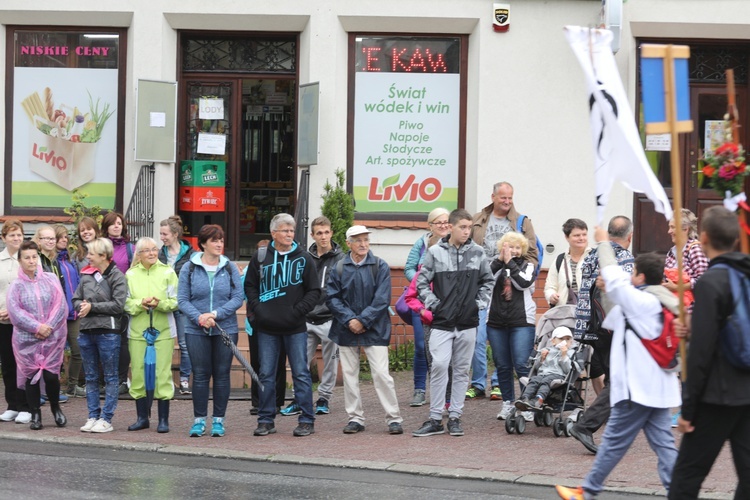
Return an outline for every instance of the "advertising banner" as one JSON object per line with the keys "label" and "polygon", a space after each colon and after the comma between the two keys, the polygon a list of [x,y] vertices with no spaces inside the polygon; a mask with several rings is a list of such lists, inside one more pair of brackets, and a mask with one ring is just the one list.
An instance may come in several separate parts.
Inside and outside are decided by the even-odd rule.
{"label": "advertising banner", "polygon": [[[441,44],[425,45],[412,40],[376,40],[370,43],[363,42],[360,51],[365,54],[355,74],[353,158],[353,193],[358,213],[394,212],[427,213],[437,206],[452,210],[458,206],[460,115],[460,74],[457,67],[450,69],[450,57],[441,51]],[[390,61],[385,66],[379,61]]]}
{"label": "advertising banner", "polygon": [[90,195],[89,202],[107,208],[114,208],[116,191],[117,151],[118,76],[117,59],[113,46],[118,41],[111,38],[99,39],[76,33],[53,33],[39,37],[24,33],[16,37],[15,64],[13,75],[13,119],[11,207],[60,208],[70,206],[73,189],[80,188]]}

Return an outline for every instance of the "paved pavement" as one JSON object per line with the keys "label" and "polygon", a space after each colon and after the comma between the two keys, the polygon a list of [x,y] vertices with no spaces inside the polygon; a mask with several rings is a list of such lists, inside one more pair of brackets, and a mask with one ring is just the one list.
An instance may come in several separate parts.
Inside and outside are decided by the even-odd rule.
{"label": "paved pavement", "polygon": [[[85,399],[72,399],[62,407],[70,423],[64,428],[55,427],[48,405],[42,406],[44,430],[31,432],[26,425],[0,422],[0,438],[71,443],[122,449],[134,449],[284,463],[296,463],[395,471],[434,476],[471,478],[498,481],[502,493],[502,481],[546,485],[562,484],[578,485],[587,472],[594,458],[573,438],[555,438],[551,428],[529,425],[523,435],[507,435],[503,421],[495,420],[501,404],[487,399],[467,401],[462,423],[467,434],[461,438],[445,434],[418,439],[410,435],[428,416],[428,407],[412,408],[408,406],[412,392],[411,372],[401,372],[394,375],[404,423],[404,435],[390,436],[371,381],[361,383],[367,430],[354,436],[341,433],[348,419],[343,409],[343,388],[336,387],[331,414],[318,416],[313,436],[302,438],[292,437],[297,418],[277,416],[276,422],[277,434],[264,437],[251,436],[257,419],[249,414],[250,401],[239,399],[230,400],[226,418],[226,436],[222,438],[188,438],[188,431],[192,423],[192,402],[188,399],[174,400],[171,406],[170,423],[171,433],[156,434],[156,404],[151,429],[128,433],[125,428],[135,420],[135,404],[130,400],[120,400],[113,422],[115,431],[107,434],[84,434],[78,430],[87,418]],[[608,478],[607,485],[609,490],[657,495],[664,495],[656,470],[656,458],[641,433],[624,459]],[[732,498],[737,480],[729,450],[726,446],[705,482],[703,498]],[[236,391],[233,396],[244,396],[247,392]]]}

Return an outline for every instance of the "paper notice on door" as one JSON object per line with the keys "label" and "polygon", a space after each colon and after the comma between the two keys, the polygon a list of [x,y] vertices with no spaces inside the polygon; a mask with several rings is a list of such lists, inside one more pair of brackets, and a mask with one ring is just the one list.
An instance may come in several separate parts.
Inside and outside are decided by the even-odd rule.
{"label": "paper notice on door", "polygon": [[150,127],[160,128],[164,128],[166,125],[166,113],[162,112],[150,112]]}
{"label": "paper notice on door", "polygon": [[197,153],[201,154],[216,155],[224,155],[226,151],[226,135],[222,134],[199,133],[198,136]]}
{"label": "paper notice on door", "polygon": [[671,137],[668,133],[666,134],[648,134],[646,137],[646,142],[645,151],[671,151]]}
{"label": "paper notice on door", "polygon": [[224,100],[220,98],[217,99],[213,98],[201,98],[199,101],[199,119],[224,119]]}

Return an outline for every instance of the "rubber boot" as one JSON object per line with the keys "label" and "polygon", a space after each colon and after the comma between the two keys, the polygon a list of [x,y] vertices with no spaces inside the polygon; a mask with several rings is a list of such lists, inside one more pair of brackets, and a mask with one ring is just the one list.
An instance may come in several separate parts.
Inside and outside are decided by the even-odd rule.
{"label": "rubber boot", "polygon": [[149,403],[147,398],[135,399],[137,414],[137,418],[136,422],[131,425],[126,429],[129,431],[136,431],[144,429],[148,429],[150,427],[149,420]]}
{"label": "rubber boot", "polygon": [[31,411],[32,417],[30,424],[30,430],[41,430],[43,427],[41,419],[41,412],[38,408]]}
{"label": "rubber boot", "polygon": [[50,407],[56,424],[59,427],[63,427],[67,424],[67,419],[61,410],[59,403],[55,404],[51,403]]}
{"label": "rubber boot", "polygon": [[157,429],[157,433],[169,433],[169,428],[168,422],[170,401],[168,400],[158,400],[158,413],[159,421]]}

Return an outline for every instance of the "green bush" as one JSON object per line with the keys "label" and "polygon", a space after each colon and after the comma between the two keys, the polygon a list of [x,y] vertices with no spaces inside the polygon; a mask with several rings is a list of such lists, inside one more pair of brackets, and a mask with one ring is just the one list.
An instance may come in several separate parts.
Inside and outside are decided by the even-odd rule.
{"label": "green bush", "polygon": [[343,249],[347,249],[345,233],[347,229],[352,226],[354,219],[354,201],[352,195],[346,191],[345,184],[345,172],[340,169],[335,170],[336,180],[336,185],[333,187],[327,179],[324,189],[325,193],[321,196],[323,200],[323,204],[321,210],[322,214],[331,221],[333,234],[332,239]]}

